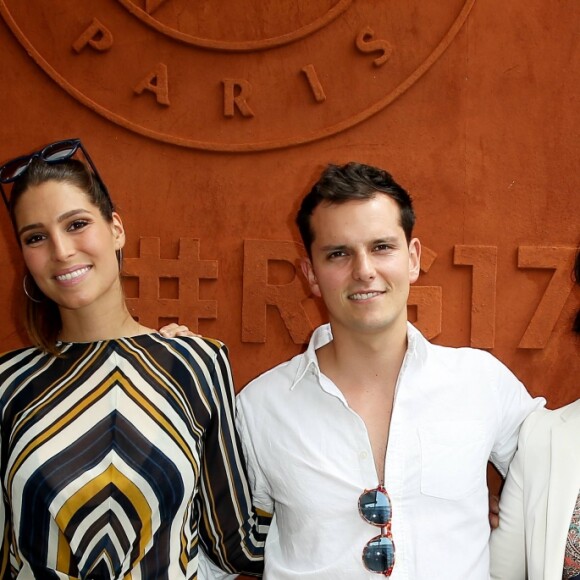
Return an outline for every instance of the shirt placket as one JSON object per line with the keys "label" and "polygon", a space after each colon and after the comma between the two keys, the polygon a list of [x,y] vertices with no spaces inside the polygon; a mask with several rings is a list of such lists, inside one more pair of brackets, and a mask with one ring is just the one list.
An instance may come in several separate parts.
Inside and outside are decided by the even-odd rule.
{"label": "shirt placket", "polygon": [[415,356],[414,349],[408,347],[396,383],[389,432],[388,442],[385,455],[385,471],[383,475],[386,489],[390,495],[393,507],[392,516],[393,540],[395,547],[395,565],[391,576],[391,580],[411,580],[406,551],[407,541],[407,526],[409,522],[409,516],[405,513],[404,502],[404,484],[406,477],[406,468],[409,458],[406,449],[405,433],[403,426],[405,420],[397,402],[401,395],[405,390],[409,375],[409,368]]}

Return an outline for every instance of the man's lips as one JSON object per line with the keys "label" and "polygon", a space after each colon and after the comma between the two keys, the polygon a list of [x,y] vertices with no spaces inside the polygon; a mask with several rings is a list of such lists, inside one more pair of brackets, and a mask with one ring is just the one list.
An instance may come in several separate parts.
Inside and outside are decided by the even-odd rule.
{"label": "man's lips", "polygon": [[352,294],[351,293],[348,297],[349,300],[355,300],[353,301],[361,300],[365,300],[373,298],[380,295],[384,294],[384,291],[368,291],[364,292],[360,292]]}

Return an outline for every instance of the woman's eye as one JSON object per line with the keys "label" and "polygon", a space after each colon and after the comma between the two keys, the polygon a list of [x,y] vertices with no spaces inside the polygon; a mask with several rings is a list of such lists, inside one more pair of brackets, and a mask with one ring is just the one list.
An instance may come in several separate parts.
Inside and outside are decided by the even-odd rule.
{"label": "woman's eye", "polygon": [[45,239],[45,236],[41,234],[34,234],[27,236],[24,240],[24,244],[30,246],[38,243]]}
{"label": "woman's eye", "polygon": [[78,230],[84,228],[89,222],[85,220],[74,220],[69,226],[69,230]]}

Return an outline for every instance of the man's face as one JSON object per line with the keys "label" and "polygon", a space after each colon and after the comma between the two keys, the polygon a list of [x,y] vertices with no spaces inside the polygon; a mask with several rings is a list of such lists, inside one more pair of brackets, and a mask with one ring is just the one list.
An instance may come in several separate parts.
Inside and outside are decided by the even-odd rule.
{"label": "man's face", "polygon": [[410,284],[418,279],[420,264],[420,242],[415,238],[408,245],[400,222],[400,210],[396,202],[386,195],[378,193],[372,199],[332,205],[322,204],[315,209],[311,217],[311,226],[314,233],[314,241],[311,248],[312,258],[303,260],[303,270],[313,294],[322,298],[328,310],[334,333],[344,330],[356,333],[374,333],[406,326],[407,314],[406,306]]}

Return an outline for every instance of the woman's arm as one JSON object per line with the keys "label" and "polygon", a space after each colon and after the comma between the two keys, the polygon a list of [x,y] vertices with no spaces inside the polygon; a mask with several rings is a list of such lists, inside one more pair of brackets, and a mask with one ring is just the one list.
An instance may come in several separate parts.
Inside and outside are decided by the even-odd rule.
{"label": "woman's arm", "polygon": [[204,550],[214,563],[227,572],[255,575],[261,575],[263,568],[263,556],[265,539],[271,517],[267,514],[257,513],[252,506],[244,458],[234,420],[234,388],[226,349],[223,345],[217,352],[214,369],[211,374],[215,399],[215,414],[207,431],[201,463],[200,494],[201,519],[199,529],[200,541]]}
{"label": "woman's arm", "polygon": [[[6,493],[5,495],[3,485],[0,488],[2,496],[0,499],[0,532],[2,536],[0,540],[0,580],[9,580],[12,578],[11,567],[11,543],[12,533],[9,507],[5,504]],[[0,453],[0,466],[5,460]],[[0,435],[0,450],[3,446],[1,436]]]}
{"label": "woman's arm", "polygon": [[522,454],[519,449],[511,464],[505,484],[501,494],[499,520],[499,527],[492,531],[490,544],[491,560],[491,578],[495,580],[526,580],[526,559],[524,525],[524,515],[522,477]]}
{"label": "woman's arm", "polygon": [[499,580],[525,580],[527,576],[528,561],[527,563],[525,506],[524,502],[526,486],[530,484],[526,472],[527,455],[534,452],[527,443],[539,420],[549,411],[541,410],[530,415],[523,425],[519,435],[517,452],[509,467],[509,471],[501,494],[499,520],[499,527],[492,532],[490,544],[491,558],[491,578]]}

